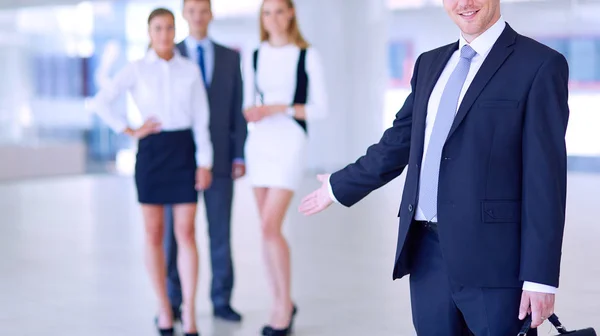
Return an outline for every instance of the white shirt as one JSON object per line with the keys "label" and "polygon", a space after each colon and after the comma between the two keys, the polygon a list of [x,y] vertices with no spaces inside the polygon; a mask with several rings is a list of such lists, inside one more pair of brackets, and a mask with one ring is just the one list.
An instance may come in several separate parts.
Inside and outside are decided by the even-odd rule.
{"label": "white shirt", "polygon": [[152,117],[161,124],[161,130],[170,131],[192,129],[196,146],[196,161],[198,166],[202,167],[211,168],[213,163],[213,149],[208,128],[209,122],[209,108],[207,96],[198,65],[184,58],[176,52],[173,58],[168,61],[160,58],[151,48],[143,59],[130,63],[117,73],[110,83],[104,87],[100,91],[90,102],[90,106],[111,129],[118,133],[123,132],[128,126],[130,121],[123,110],[115,110],[110,107],[122,94],[129,92],[138,108],[141,116],[144,121]]}
{"label": "white shirt", "polygon": [[[474,40],[469,44],[464,38],[461,33],[459,40],[459,48],[453,53],[440,76],[430,96],[427,111],[424,144],[424,153],[421,167],[422,167],[427,154],[428,147],[433,127],[437,114],[442,95],[449,78],[459,62],[461,49],[464,45],[468,44],[472,47],[476,54],[472,59],[468,73],[459,97],[456,113],[466,92],[487,56],[495,43],[502,33],[506,24],[501,17],[495,24]],[[426,218],[421,208],[417,202],[417,209],[415,217],[416,220],[437,222],[437,217],[430,219]]]}
{"label": "white shirt", "polygon": [[[273,46],[265,41],[260,44],[259,50],[256,81],[260,90],[264,95],[262,105],[281,105],[292,106],[295,94],[298,62],[300,53],[299,47],[293,44],[282,46]],[[307,49],[305,62],[306,70],[309,80],[307,100],[305,107],[306,118],[308,122],[326,117],[328,110],[328,100],[325,80],[320,55],[315,48],[311,47]],[[250,53],[245,61],[244,82],[244,109],[261,104],[260,100],[255,94],[259,94],[255,87],[255,76],[252,62],[254,53]],[[264,118],[263,122],[268,122],[268,118]]]}
{"label": "white shirt", "polygon": [[[460,33],[459,40],[459,48],[452,55],[437,82],[430,96],[427,110],[425,134],[423,162],[426,155],[433,127],[441,99],[442,94],[451,74],[458,64],[460,57],[460,50],[464,45],[468,44],[478,53],[472,58],[469,71],[460,94],[456,113],[466,92],[494,44],[500,36],[505,28],[506,24],[502,16],[496,23],[469,44]],[[555,287],[524,281],[523,290],[548,293],[556,293]],[[427,221],[420,206],[417,203],[417,209],[414,220]],[[333,194],[331,184],[329,187],[330,195],[334,201],[339,203]],[[431,221],[436,222],[438,217],[434,217]]]}
{"label": "white shirt", "polygon": [[205,71],[206,80],[209,86],[212,82],[214,72],[215,56],[214,47],[214,43],[207,37],[202,40],[196,40],[193,36],[188,36],[184,41],[188,54],[188,59],[195,62],[199,64],[198,46],[202,46],[203,50],[204,67]]}

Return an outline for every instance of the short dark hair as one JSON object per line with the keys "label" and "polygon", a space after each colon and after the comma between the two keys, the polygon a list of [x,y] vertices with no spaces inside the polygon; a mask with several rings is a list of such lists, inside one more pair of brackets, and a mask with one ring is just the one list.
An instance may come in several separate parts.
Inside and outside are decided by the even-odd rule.
{"label": "short dark hair", "polygon": [[148,20],[148,24],[150,24],[153,19],[160,16],[170,16],[175,22],[175,17],[172,11],[169,10],[165,8],[156,8],[158,9],[154,9],[150,14]]}
{"label": "short dark hair", "polygon": [[183,2],[184,4],[189,1],[207,1],[209,3],[209,7],[213,8],[212,7],[212,3],[211,0],[183,0]]}

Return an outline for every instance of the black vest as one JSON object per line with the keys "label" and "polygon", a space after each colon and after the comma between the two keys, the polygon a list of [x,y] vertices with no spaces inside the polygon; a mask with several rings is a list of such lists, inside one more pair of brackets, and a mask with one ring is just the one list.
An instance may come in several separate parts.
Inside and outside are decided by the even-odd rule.
{"label": "black vest", "polygon": [[[305,105],[307,101],[308,93],[308,88],[309,80],[308,75],[306,71],[306,49],[301,49],[297,67],[296,81],[296,85],[294,99],[291,105],[292,106],[296,104]],[[264,102],[264,98],[263,94],[258,87],[256,80],[257,67],[258,61],[258,50],[255,50],[253,56],[253,64],[255,75],[255,82],[254,84],[257,91],[260,96],[261,102],[262,104]],[[302,128],[307,133],[307,124],[305,120],[294,118],[294,119]]]}

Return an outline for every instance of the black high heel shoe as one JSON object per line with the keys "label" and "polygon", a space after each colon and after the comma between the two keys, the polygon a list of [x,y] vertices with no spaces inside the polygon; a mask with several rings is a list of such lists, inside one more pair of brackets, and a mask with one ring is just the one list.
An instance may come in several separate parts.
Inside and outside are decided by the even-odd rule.
{"label": "black high heel shoe", "polygon": [[[155,325],[160,336],[174,336],[174,327],[172,326],[168,328],[161,328],[158,326],[159,320],[159,315],[155,316],[154,321]],[[175,308],[173,308],[173,313],[175,317],[178,314],[175,314]],[[172,323],[175,323],[175,318],[174,318]],[[179,317],[180,319],[180,315],[178,315]]]}
{"label": "black high heel shoe", "polygon": [[[183,332],[183,335],[186,336],[200,336],[199,331],[194,331],[196,332]],[[183,317],[182,319],[182,324],[183,322]]]}
{"label": "black high heel shoe", "polygon": [[174,327],[166,328],[160,328],[158,325],[158,315],[154,320],[157,330],[160,336],[174,336]]}
{"label": "black high heel shoe", "polygon": [[284,329],[275,329],[268,325],[264,326],[262,330],[262,335],[265,336],[286,336],[290,335],[293,331],[293,326],[295,317],[297,313],[297,308],[294,304],[291,319],[289,325]]}
{"label": "black high heel shoe", "polygon": [[165,329],[162,329],[157,327],[158,333],[159,331],[160,336],[174,336],[174,329],[173,327]]}

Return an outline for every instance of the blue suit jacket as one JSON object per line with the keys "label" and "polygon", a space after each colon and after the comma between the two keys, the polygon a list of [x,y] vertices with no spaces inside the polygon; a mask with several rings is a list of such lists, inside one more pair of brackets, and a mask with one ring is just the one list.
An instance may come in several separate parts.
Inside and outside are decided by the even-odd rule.
{"label": "blue suit jacket", "polygon": [[[439,177],[438,216],[440,246],[451,277],[460,284],[484,287],[520,287],[525,280],[558,287],[565,214],[566,184],[566,153],[565,136],[568,118],[568,64],[561,54],[533,40],[518,34],[508,24],[471,84],[461,104],[444,147]],[[416,62],[411,83],[412,91],[397,114],[392,127],[386,130],[380,142],[370,147],[358,161],[333,174],[330,179],[333,192],[340,203],[350,206],[401,174],[404,169],[408,168],[399,214],[400,223],[393,279],[399,278],[411,272],[410,229],[416,209],[420,168],[423,155],[425,122],[429,97],[441,73],[452,54],[459,47],[458,42],[421,54]]]}
{"label": "blue suit jacket", "polygon": [[[244,159],[244,146],[247,136],[247,124],[242,112],[243,88],[241,73],[240,55],[236,51],[213,42],[214,46],[214,70],[211,84],[207,91],[210,110],[210,120],[209,125],[214,154],[213,173],[214,177],[231,177],[233,159]],[[177,44],[177,48],[183,56],[188,57],[187,49],[184,42]]]}

